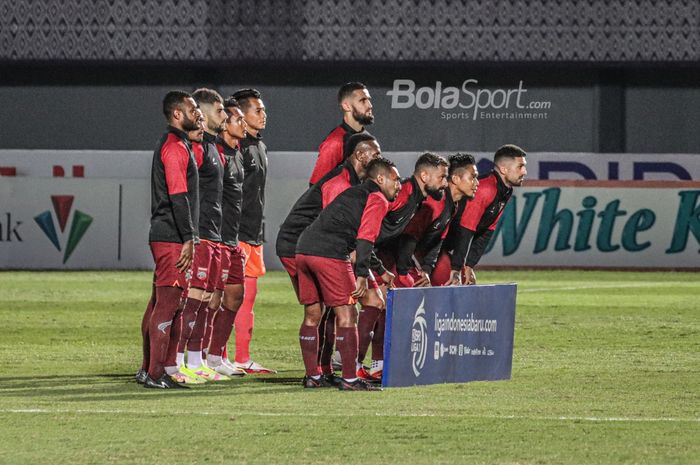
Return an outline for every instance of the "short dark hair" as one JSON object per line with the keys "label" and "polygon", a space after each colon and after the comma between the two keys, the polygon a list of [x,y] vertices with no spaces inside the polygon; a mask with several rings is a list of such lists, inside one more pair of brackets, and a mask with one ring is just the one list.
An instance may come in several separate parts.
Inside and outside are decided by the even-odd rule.
{"label": "short dark hair", "polygon": [[232,108],[240,108],[240,106],[236,99],[231,96],[224,101],[223,105],[225,109]]}
{"label": "short dark hair", "polygon": [[457,153],[449,157],[449,176],[456,174],[470,165],[476,165],[473,155],[464,153]]}
{"label": "short dark hair", "polygon": [[170,120],[174,111],[181,105],[184,103],[184,100],[191,97],[189,93],[179,90],[173,90],[166,94],[163,100],[163,112],[167,120]]}
{"label": "short dark hair", "polygon": [[211,89],[205,88],[199,88],[192,93],[192,96],[199,105],[204,104],[208,104],[223,103],[223,99],[221,95],[216,91]]}
{"label": "short dark hair", "polygon": [[448,167],[449,163],[443,157],[433,153],[429,152],[425,152],[416,161],[414,169],[414,173],[418,173],[422,169],[429,167],[433,167],[436,168],[440,166]]}
{"label": "short dark hair", "polygon": [[521,148],[515,145],[511,144],[507,144],[502,146],[495,152],[494,157],[494,164],[497,164],[504,159],[514,159],[518,157],[526,157],[526,152]]}
{"label": "short dark hair", "polygon": [[251,88],[247,88],[245,89],[240,89],[233,93],[230,98],[233,98],[239,105],[241,109],[244,113],[246,112],[251,98],[261,99],[261,93],[257,89]]}
{"label": "short dark hair", "polygon": [[380,157],[371,161],[366,168],[367,178],[375,179],[379,174],[388,174],[391,168],[395,168],[395,164],[391,161],[385,158]]}
{"label": "short dark hair", "polygon": [[344,146],[343,153],[343,158],[346,159],[355,151],[358,145],[364,142],[375,141],[377,139],[368,132],[364,131],[363,132],[357,133],[350,136]]}
{"label": "short dark hair", "polygon": [[362,83],[360,82],[347,82],[341,86],[338,92],[338,102],[339,104],[345,99],[352,95],[355,90],[360,90],[368,88]]}

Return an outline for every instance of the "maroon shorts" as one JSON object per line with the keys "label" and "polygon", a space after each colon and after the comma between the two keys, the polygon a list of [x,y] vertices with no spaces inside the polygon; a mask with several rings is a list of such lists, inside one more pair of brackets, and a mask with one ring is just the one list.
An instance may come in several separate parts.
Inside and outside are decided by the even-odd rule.
{"label": "maroon shorts", "polygon": [[217,243],[215,247],[212,252],[206,291],[210,292],[214,292],[219,281],[221,276],[221,244]]}
{"label": "maroon shorts", "polygon": [[357,303],[351,295],[355,288],[355,277],[351,262],[347,260],[297,254],[296,259],[297,274],[299,287],[299,300],[301,304],[308,305],[322,301],[327,307],[336,307]]}
{"label": "maroon shorts", "polygon": [[221,262],[221,271],[218,282],[215,289],[223,290],[225,285],[240,285],[244,284],[244,272],[245,256],[241,247],[237,246],[234,247],[221,244],[221,251],[222,255]]}
{"label": "maroon shorts", "polygon": [[293,286],[296,295],[298,300],[300,298],[299,291],[299,280],[298,278],[296,261],[295,257],[279,257],[280,261],[287,272],[289,276]]}
{"label": "maroon shorts", "polygon": [[[431,275],[431,282],[432,286],[442,286],[449,281],[451,272],[451,262],[450,255],[443,251],[441,252],[435,267]],[[462,271],[462,281],[464,281],[465,277],[464,271]]]}
{"label": "maroon shorts", "polygon": [[195,255],[192,268],[192,278],[190,282],[190,287],[202,289],[206,290],[211,275],[210,270],[212,259],[218,244],[205,240],[201,240],[200,243],[195,245]]}
{"label": "maroon shorts", "polygon": [[181,273],[176,266],[178,260],[182,251],[183,244],[179,243],[161,242],[150,242],[149,244],[155,264],[154,279],[154,285],[157,287],[178,287],[184,290],[187,289],[189,280],[191,275],[191,269]]}

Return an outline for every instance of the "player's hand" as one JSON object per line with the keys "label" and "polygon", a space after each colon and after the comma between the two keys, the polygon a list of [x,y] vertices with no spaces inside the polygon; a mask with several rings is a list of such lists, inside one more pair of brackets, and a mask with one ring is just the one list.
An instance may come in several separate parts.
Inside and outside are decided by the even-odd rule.
{"label": "player's hand", "polygon": [[389,271],[386,271],[385,273],[381,275],[381,278],[385,285],[390,288],[393,288],[394,286],[393,284],[396,277],[394,274]]}
{"label": "player's hand", "polygon": [[423,270],[419,270],[418,272],[419,274],[419,278],[414,282],[414,286],[417,287],[430,287],[431,285],[430,277],[428,273]]}
{"label": "player's hand", "polygon": [[403,288],[410,288],[414,287],[414,281],[413,277],[409,274],[403,275],[399,274],[396,280],[397,283]]}
{"label": "player's hand", "polygon": [[465,266],[464,268],[465,280],[465,284],[468,285],[475,285],[476,283],[476,277],[473,268],[469,267],[470,266]]}
{"label": "player's hand", "polygon": [[355,299],[359,299],[365,296],[368,290],[367,277],[359,277],[359,275],[356,279],[356,290],[350,295]]}
{"label": "player's hand", "polygon": [[191,266],[193,260],[194,252],[194,240],[190,240],[183,243],[180,255],[177,262],[176,261],[176,266],[180,272],[186,272]]}
{"label": "player's hand", "polygon": [[451,270],[450,277],[448,281],[443,285],[447,286],[456,285],[460,285],[462,284],[461,275],[461,271],[459,270]]}

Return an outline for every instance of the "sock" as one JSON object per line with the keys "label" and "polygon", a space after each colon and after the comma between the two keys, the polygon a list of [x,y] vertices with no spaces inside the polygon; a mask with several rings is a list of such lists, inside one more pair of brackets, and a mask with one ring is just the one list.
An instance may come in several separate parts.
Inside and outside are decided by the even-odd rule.
{"label": "sock", "polygon": [[356,327],[351,327],[347,328],[337,328],[336,344],[341,354],[342,360],[342,377],[347,380],[356,377],[356,367],[358,348],[358,331]]}
{"label": "sock", "polygon": [[142,321],[141,329],[142,335],[142,346],[143,352],[142,369],[148,371],[150,356],[150,345],[148,328],[155,304],[156,298],[155,285],[152,288],[152,293],[146,308]]}
{"label": "sock", "polygon": [[165,366],[165,373],[172,376],[178,372],[178,367],[174,366]]}
{"label": "sock", "polygon": [[237,313],[222,306],[217,313],[217,315],[213,323],[213,329],[208,357],[217,356],[221,357],[233,329],[233,324]]}
{"label": "sock", "polygon": [[299,340],[304,364],[307,376],[317,376],[319,373],[319,369],[317,361],[318,347],[319,339],[318,335],[319,331],[317,326],[310,326],[302,324],[299,331]]}
{"label": "sock", "polygon": [[176,358],[176,364],[178,368],[183,366],[184,364],[184,360],[185,356],[184,352],[178,352]]}
{"label": "sock", "polygon": [[191,337],[193,330],[195,326],[199,308],[203,305],[200,300],[192,298],[186,298],[182,319],[183,330],[178,344],[178,352],[184,352],[188,341]]}
{"label": "sock", "polygon": [[202,302],[196,314],[196,319],[189,338],[186,342],[186,347],[187,351],[194,351],[201,352],[202,348],[203,348],[202,343],[206,326],[206,322],[208,314],[207,302]]}
{"label": "sock", "polygon": [[383,361],[384,341],[385,332],[386,314],[383,310],[378,317],[373,333],[372,342],[372,356],[373,366],[375,361]]}
{"label": "sock", "polygon": [[244,298],[235,318],[235,336],[236,348],[235,361],[238,363],[245,363],[250,361],[250,346],[254,324],[254,314],[253,310],[257,291],[257,278],[245,277],[244,292]]}
{"label": "sock", "polygon": [[193,351],[187,350],[187,368],[194,369],[199,367],[203,365],[203,363],[201,351]]}
{"label": "sock", "polygon": [[[375,326],[377,320],[382,312],[378,307],[363,306],[359,314],[357,327],[359,340],[358,345],[358,351],[357,358],[358,362],[362,363],[366,355],[370,343],[372,339],[371,333]],[[343,355],[341,350],[341,356]]]}
{"label": "sock", "polygon": [[332,357],[335,345],[335,313],[333,308],[327,307],[324,313],[319,326],[319,351],[318,358],[320,367],[323,374],[330,374],[333,372],[332,365]]}
{"label": "sock", "polygon": [[181,297],[176,313],[173,318],[173,322],[171,329],[169,343],[165,361],[164,360],[165,367],[171,367],[176,366],[177,362],[176,361],[179,340],[181,339],[181,335],[183,331],[183,325],[182,314],[184,305],[184,301]]}
{"label": "sock", "polygon": [[177,287],[166,287],[156,287],[156,301],[150,321],[149,328],[150,349],[149,366],[148,372],[150,377],[155,380],[161,377],[164,372],[164,363],[167,353],[170,337],[171,328],[175,314],[179,305],[182,290]]}
{"label": "sock", "polygon": [[218,316],[218,313],[221,307],[220,305],[218,308],[214,308],[210,307],[207,308],[207,316],[205,329],[202,341],[202,349],[205,350],[206,348],[206,355],[208,355],[214,328],[215,320]]}
{"label": "sock", "polygon": [[212,368],[220,366],[222,364],[222,360],[221,356],[214,355],[208,354],[207,359],[207,363],[208,367]]}

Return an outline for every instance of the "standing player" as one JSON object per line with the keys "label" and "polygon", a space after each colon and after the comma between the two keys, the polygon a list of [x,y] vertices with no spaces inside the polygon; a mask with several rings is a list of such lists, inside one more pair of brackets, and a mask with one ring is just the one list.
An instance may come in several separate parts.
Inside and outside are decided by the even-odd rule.
{"label": "standing player", "polygon": [[338,94],[338,103],[343,113],[343,122],[331,132],[319,146],[319,155],[309,181],[310,185],[315,184],[326,174],[341,163],[346,155],[345,145],[351,135],[364,131],[366,126],[371,125],[374,119],[370,94],[365,85],[359,82],[349,82],[340,87]]}
{"label": "standing player", "polygon": [[[373,160],[379,158],[382,150],[374,137],[367,133],[359,133],[350,136],[345,148],[351,155],[344,157],[345,162],[333,169],[305,192],[296,202],[280,228],[276,244],[276,252],[289,275],[298,298],[298,281],[295,260],[295,253],[298,239],[301,234],[318,216],[323,208],[329,204],[341,193],[352,186],[359,184],[366,174],[366,167]],[[331,382],[336,382],[332,372],[331,361],[335,336],[335,318],[332,308],[326,308],[319,329],[319,361],[324,376]],[[369,292],[362,300],[369,305],[378,305],[377,300],[382,300],[378,294]]]}
{"label": "standing player", "polygon": [[[399,174],[393,163],[385,159],[378,158],[367,166],[368,180],[341,193],[302,234],[297,245],[296,263],[298,272],[300,301],[304,306],[304,318],[300,330],[300,344],[306,372],[303,383],[306,388],[327,387],[327,382],[320,374],[317,360],[318,344],[318,327],[322,313],[321,304],[335,308],[337,322],[337,343],[342,356],[342,379],[339,386],[340,390],[373,390],[378,389],[355,377],[358,338],[357,334],[355,301],[368,292],[369,263],[374,244],[381,228],[381,222],[388,210],[388,202],[394,200],[401,189]],[[349,255],[354,252],[356,258],[354,271]]]}
{"label": "standing player", "polygon": [[436,267],[431,277],[433,285],[449,285],[462,284],[462,273],[465,277],[464,284],[476,284],[476,277],[473,269],[479,261],[485,250],[504,209],[512,194],[513,187],[522,185],[526,173],[526,152],[519,147],[509,144],[501,147],[495,152],[493,172],[479,178],[479,188],[473,200],[460,202],[457,213],[451,224],[447,238]]}
{"label": "standing player", "polygon": [[392,260],[396,262],[397,287],[426,287],[431,285],[430,277],[438,258],[442,243],[448,231],[449,224],[456,212],[457,204],[464,198],[473,199],[479,183],[477,168],[473,156],[469,154],[455,154],[449,158],[448,186],[442,199],[438,200],[429,195],[419,210],[395,242],[395,246],[388,249],[393,252]]}
{"label": "standing player", "polygon": [[170,91],[163,100],[163,111],[169,126],[154,152],[151,176],[151,222],[149,241],[155,264],[154,282],[156,302],[151,309],[151,314],[144,317],[148,330],[144,337],[148,339],[150,351],[148,366],[141,367],[148,375],[137,376],[137,381],[142,380],[146,388],[185,388],[165,373],[164,368],[173,321],[183,293],[187,288],[194,252],[194,243],[197,238],[198,209],[198,177],[197,168],[186,133],[197,129],[197,104],[188,93],[180,91]]}
{"label": "standing player", "polygon": [[266,127],[266,108],[257,89],[243,89],[234,93],[233,97],[239,105],[247,126],[247,136],[239,143],[243,160],[244,176],[242,194],[242,211],[246,213],[241,216],[239,231],[240,245],[246,256],[245,270],[244,299],[237,314],[234,327],[235,331],[236,351],[234,365],[247,373],[264,374],[276,373],[276,371],[266,368],[252,360],[250,356],[250,347],[254,324],[254,305],[257,292],[257,279],[266,272],[263,256],[263,213],[265,201],[265,189],[267,169],[267,149],[260,132]]}
{"label": "standing player", "polygon": [[223,292],[222,303],[211,325],[209,349],[207,355],[207,365],[218,372],[229,376],[245,374],[245,372],[237,368],[228,360],[226,347],[232,331],[235,318],[244,296],[244,270],[245,256],[239,244],[238,233],[241,215],[242,187],[244,177],[242,156],[238,144],[246,135],[246,124],[242,113],[235,99],[229,98],[225,103],[227,118],[217,141],[217,147],[222,156],[225,167],[223,185],[223,214],[221,254],[221,271],[216,287],[219,296]]}

